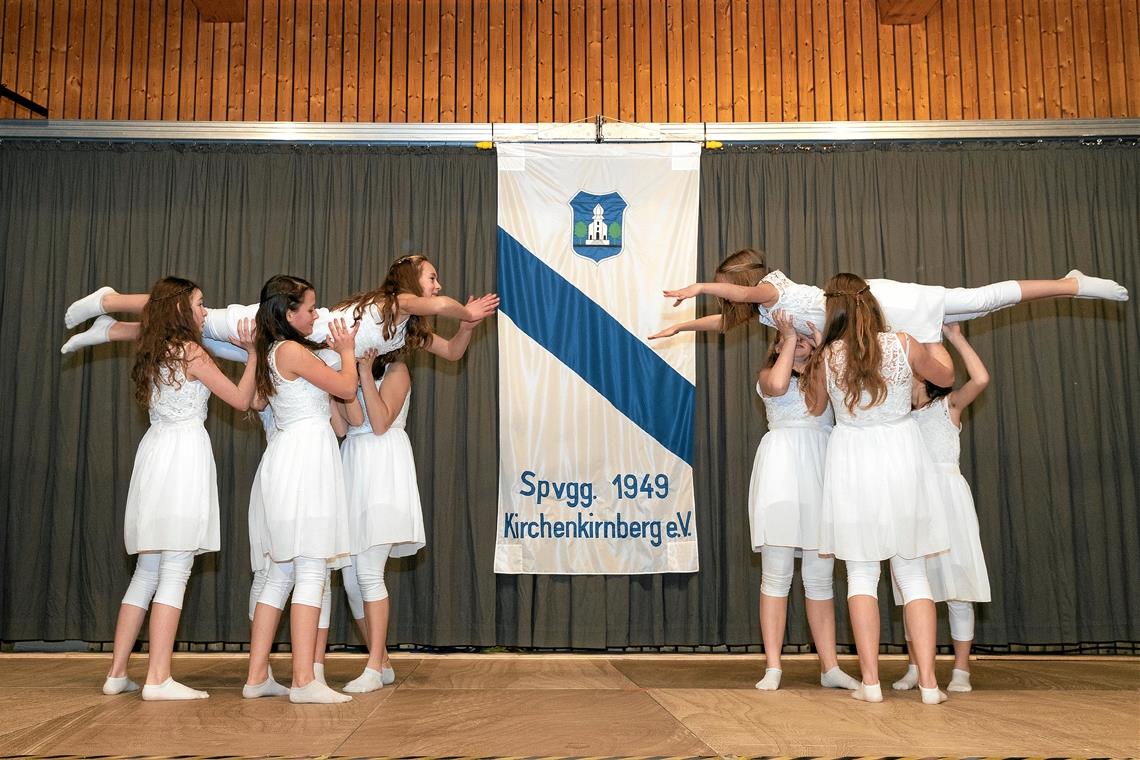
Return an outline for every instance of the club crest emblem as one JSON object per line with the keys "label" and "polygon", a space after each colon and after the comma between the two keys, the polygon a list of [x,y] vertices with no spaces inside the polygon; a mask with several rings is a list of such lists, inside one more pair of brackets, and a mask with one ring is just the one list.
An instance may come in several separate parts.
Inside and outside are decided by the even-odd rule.
{"label": "club crest emblem", "polygon": [[573,211],[572,234],[572,245],[576,253],[597,262],[616,256],[622,252],[623,230],[623,214],[628,205],[616,191],[601,196],[581,191],[568,202]]}

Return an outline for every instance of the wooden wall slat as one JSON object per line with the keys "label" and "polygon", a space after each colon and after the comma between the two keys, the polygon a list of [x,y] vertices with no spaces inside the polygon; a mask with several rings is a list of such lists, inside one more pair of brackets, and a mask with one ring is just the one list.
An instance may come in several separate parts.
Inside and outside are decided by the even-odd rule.
{"label": "wooden wall slat", "polygon": [[946,73],[943,46],[942,9],[939,3],[927,18],[927,31],[926,36],[927,48],[928,73],[930,84],[930,118],[937,120],[947,120],[946,95]]}
{"label": "wooden wall slat", "polygon": [[346,118],[348,110],[343,103],[345,81],[346,63],[343,59],[347,36],[344,26],[344,17],[347,10],[353,7],[355,3],[344,0],[329,5],[325,21],[328,32],[325,41],[325,74],[324,121],[349,121],[354,119]]}
{"label": "wooden wall slat", "polygon": [[[623,121],[630,122],[636,121],[635,61],[636,41],[636,28],[633,0],[618,0],[616,22],[616,53],[618,62],[617,77],[612,86],[616,91],[617,118]],[[628,87],[619,87],[618,82],[629,83]]]}
{"label": "wooden wall slat", "polygon": [[[48,107],[51,118],[426,122],[586,120],[599,113],[626,121],[808,121],[813,120],[1095,118],[1140,117],[1140,8],[1135,0],[940,0],[919,24],[880,25],[876,0],[391,0],[247,0],[244,22],[203,22],[192,0],[8,0],[0,12],[0,81]],[[32,113],[0,100],[0,117],[29,118]]]}
{"label": "wooden wall slat", "polygon": [[536,13],[537,30],[535,42],[537,54],[536,88],[537,107],[536,122],[554,122],[554,109],[553,94],[556,88],[554,72],[557,61],[554,52],[554,22],[553,17],[557,0],[539,0]]}
{"label": "wooden wall slat", "polygon": [[[403,120],[410,122],[419,122],[423,120],[424,104],[424,36],[425,32],[423,0],[408,0],[405,17],[406,29],[406,111],[403,115]],[[393,45],[397,42],[398,27],[393,24]],[[396,98],[393,96],[393,109],[396,110]]]}
{"label": "wooden wall slat", "polygon": [[999,119],[1012,119],[1009,55],[1009,43],[1005,19],[1007,18],[1006,0],[991,0],[991,16],[990,20],[993,38],[992,44],[993,66],[993,85],[995,101],[995,117]]}
{"label": "wooden wall slat", "polygon": [[848,120],[847,76],[848,68],[846,38],[846,7],[843,0],[829,0],[828,6],[829,36],[829,66],[831,73],[830,92],[831,98],[829,119],[834,120]]}
{"label": "wooden wall slat", "polygon": [[[1043,75],[1046,117],[1052,119],[1061,117],[1060,77],[1058,68],[1059,54],[1057,35],[1056,0],[1040,0]],[[984,95],[979,88],[979,94]]]}

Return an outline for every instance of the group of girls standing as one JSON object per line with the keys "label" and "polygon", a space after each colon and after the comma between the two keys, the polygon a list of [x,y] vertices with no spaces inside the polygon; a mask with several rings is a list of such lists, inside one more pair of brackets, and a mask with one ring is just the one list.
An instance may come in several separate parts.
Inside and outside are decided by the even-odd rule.
{"label": "group of girls standing", "polygon": [[[877,595],[882,560],[889,560],[896,600],[902,604],[911,660],[907,673],[892,686],[899,691],[919,687],[923,704],[939,704],[947,699],[935,680],[935,601],[947,601],[956,656],[949,691],[970,691],[969,655],[973,637],[973,603],[989,601],[989,585],[972,498],[958,467],[961,413],[989,383],[986,369],[956,323],[1025,301],[1054,297],[1080,297],[1127,301],[1128,291],[1115,282],[1073,271],[1058,280],[1007,281],[978,288],[944,288],[838,274],[822,289],[794,283],[778,270],[769,270],[763,253],[747,248],[723,260],[713,281],[664,293],[678,302],[704,293],[721,299],[721,313],[667,327],[650,338],[665,338],[684,330],[728,330],[756,316],[779,332],[756,384],[768,417],[768,431],[757,450],[749,491],[750,544],[762,557],[760,619],[767,669],[757,689],[779,689],[782,672],[780,660],[795,553],[802,555],[801,573],[810,630],[819,656],[822,686],[851,689],[856,700],[881,702],[878,662],[880,620]],[[832,564],[837,557],[846,563],[849,612],[860,664],[860,682],[843,673],[837,666]],[[963,359],[969,380],[955,390],[953,362],[939,341],[943,332]]]}
{"label": "group of girls standing", "polygon": [[[170,662],[185,587],[195,554],[220,550],[216,472],[204,421],[211,392],[239,410],[260,406],[269,441],[254,479],[249,506],[251,557],[251,648],[244,697],[287,696],[294,703],[335,703],[352,699],[326,685],[321,664],[327,639],[330,571],[342,568],[354,613],[370,647],[365,670],[344,689],[367,693],[395,680],[385,645],[389,609],[383,571],[388,557],[411,555],[426,543],[412,454],[404,428],[411,389],[410,373],[401,358],[406,351],[423,349],[453,361],[463,356],[475,327],[498,307],[494,293],[461,304],[442,295],[435,268],[421,255],[398,258],[380,288],[351,297],[330,310],[317,308],[315,287],[301,278],[279,274],[265,282],[258,305],[206,310],[201,290],[190,281],[167,276],[148,294],[120,294],[105,287],[71,305],[65,320],[71,326],[95,317],[97,323],[65,344],[64,352],[110,340],[135,340],[139,348],[132,374],[138,400],[149,410],[151,425],[136,454],[128,499],[125,534],[128,553],[139,555],[137,567],[118,614],[112,667],[102,689],[107,695],[139,690],[126,674],[127,662],[147,610],[151,607],[149,668],[141,696],[148,700],[198,699],[209,695],[172,680]],[[268,656],[282,611],[289,597],[293,681],[288,689],[274,681]],[[206,340],[232,342],[246,366],[239,384],[233,384],[204,350]],[[431,315],[459,319],[461,327],[450,340],[434,334],[423,321]],[[117,322],[107,312],[142,313],[140,322]],[[347,437],[338,449],[337,434]]]}

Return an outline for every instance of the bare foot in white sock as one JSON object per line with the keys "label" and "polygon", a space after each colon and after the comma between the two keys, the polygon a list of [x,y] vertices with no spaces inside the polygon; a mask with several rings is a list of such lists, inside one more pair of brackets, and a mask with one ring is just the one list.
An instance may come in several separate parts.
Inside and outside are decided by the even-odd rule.
{"label": "bare foot in white sock", "polygon": [[918,673],[917,668],[914,664],[910,664],[904,676],[892,684],[893,689],[902,691],[914,689],[918,683]]}
{"label": "bare foot in white sock", "polygon": [[837,665],[826,672],[821,674],[820,682],[822,687],[829,688],[839,688],[851,690],[858,688],[859,684],[854,678],[847,674]]}
{"label": "bare foot in white sock", "polygon": [[344,688],[344,692],[357,693],[365,693],[374,691],[382,688],[384,684],[382,671],[378,671],[374,669],[366,667],[360,676],[346,684]]}
{"label": "bare foot in white sock", "polygon": [[102,690],[105,695],[115,695],[123,693],[136,692],[140,688],[138,684],[130,680],[127,676],[117,677],[112,677],[108,676],[105,681]]}
{"label": "bare foot in white sock", "polygon": [[300,704],[332,704],[348,702],[352,700],[351,696],[339,693],[330,688],[326,685],[315,679],[303,687],[292,687],[289,691],[289,698],[291,703]]}
{"label": "bare foot in white sock", "polygon": [[254,699],[264,697],[273,697],[288,696],[289,689],[275,681],[271,666],[267,667],[267,677],[265,681],[259,684],[243,684],[242,695],[244,699]]}
{"label": "bare foot in white sock", "polygon": [[92,293],[72,303],[65,312],[65,324],[67,329],[71,329],[85,321],[106,313],[103,308],[102,301],[104,295],[116,293],[110,286],[103,286]]}
{"label": "bare foot in white sock", "polygon": [[946,693],[942,692],[937,686],[929,688],[919,686],[922,702],[928,705],[936,705],[941,703],[947,701],[948,697]]}
{"label": "bare foot in white sock", "polygon": [[207,692],[196,690],[175,681],[172,677],[168,677],[162,684],[145,684],[142,689],[142,699],[148,701],[171,701],[205,699],[209,696]]}
{"label": "bare foot in white sock", "polygon": [[66,355],[80,350],[85,347],[97,345],[109,342],[109,330],[117,321],[112,317],[104,315],[98,317],[90,328],[69,338],[61,348],[61,353]]}
{"label": "bare foot in white sock", "polygon": [[1075,269],[1068,273],[1066,277],[1075,279],[1077,283],[1077,298],[1083,298],[1119,301],[1127,301],[1129,297],[1128,290],[1113,280],[1089,276]]}
{"label": "bare foot in white sock", "polygon": [[971,675],[970,671],[955,668],[952,671],[952,678],[946,690],[950,692],[972,692]]}
{"label": "bare foot in white sock", "polygon": [[776,668],[767,668],[764,677],[754,685],[756,689],[770,691],[778,690],[782,675],[782,669]]}
{"label": "bare foot in white sock", "polygon": [[856,689],[852,693],[852,697],[861,701],[877,703],[883,701],[881,689],[881,685],[878,683],[871,685],[860,683]]}

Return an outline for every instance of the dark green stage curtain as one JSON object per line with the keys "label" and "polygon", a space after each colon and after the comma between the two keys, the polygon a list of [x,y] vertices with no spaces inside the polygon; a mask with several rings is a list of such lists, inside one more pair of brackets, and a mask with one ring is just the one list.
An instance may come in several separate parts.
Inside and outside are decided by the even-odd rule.
{"label": "dark green stage curtain", "polygon": [[[437,265],[445,291],[459,298],[495,289],[495,154],[458,148],[62,143],[0,143],[0,245],[4,250],[0,342],[10,353],[0,368],[0,640],[108,639],[133,565],[122,549],[122,513],[135,448],[147,424],[129,388],[130,346],[106,346],[61,358],[62,312],[70,300],[103,284],[140,292],[163,274],[179,273],[201,283],[209,304],[252,303],[267,276],[286,271],[314,281],[322,304],[377,284],[393,257],[421,250]],[[696,495],[702,571],[695,575],[583,577],[497,576],[491,573],[497,496],[497,363],[494,325],[487,324],[459,365],[417,356],[409,431],[416,454],[429,546],[415,557],[389,563],[393,644],[586,648],[756,644],[759,561],[749,552],[746,509],[748,476],[765,421],[751,385],[768,347],[760,327],[698,338]],[[742,246],[760,247],[795,280],[819,283],[838,270],[953,286],[1019,278],[1061,276],[1073,266],[1135,286],[1140,242],[1140,153],[1134,143],[999,145],[731,149],[703,156],[699,272],[707,279],[722,256]],[[966,418],[962,467],[975,492],[995,599],[979,611],[978,642],[989,645],[1140,641],[1140,530],[1137,518],[1140,412],[1128,381],[1140,376],[1140,319],[1135,304],[1059,301],[1017,307],[971,323],[967,333],[991,368],[994,383]],[[212,401],[208,428],[214,442],[222,504],[222,552],[198,558],[187,595],[180,640],[246,642],[249,575],[246,511],[249,488],[263,443],[257,422]],[[789,642],[809,641],[798,588],[789,614]],[[901,627],[883,584],[884,642],[902,643]],[[345,604],[338,597],[332,641],[353,641]],[[841,569],[837,571],[839,642],[848,642]]]}

